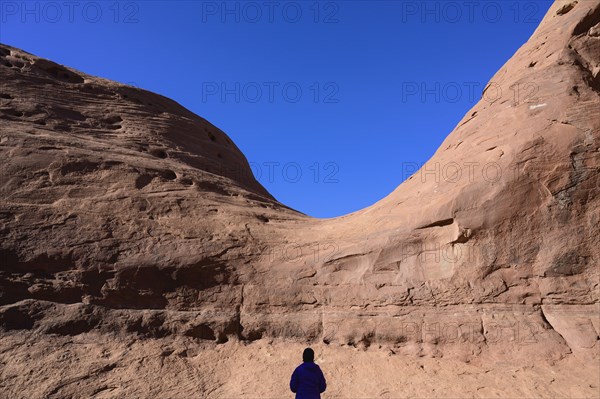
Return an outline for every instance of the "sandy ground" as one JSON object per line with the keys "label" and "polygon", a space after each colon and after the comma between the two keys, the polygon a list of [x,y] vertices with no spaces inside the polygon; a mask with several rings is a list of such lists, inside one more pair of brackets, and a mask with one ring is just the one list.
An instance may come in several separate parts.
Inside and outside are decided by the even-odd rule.
{"label": "sandy ground", "polygon": [[[261,340],[252,343],[200,344],[196,341],[185,339],[138,340],[133,337],[122,338],[93,333],[70,337],[16,333],[0,335],[0,398],[293,398],[288,386],[291,373],[300,362],[302,351],[306,344]],[[495,397],[514,398],[546,397],[600,398],[600,359],[584,362],[571,355],[554,364],[549,363],[524,365],[478,359],[477,364],[468,364],[458,360],[398,355],[383,347],[374,346],[366,350],[347,346],[317,344],[312,346],[328,382],[328,389],[322,398],[491,398]]]}

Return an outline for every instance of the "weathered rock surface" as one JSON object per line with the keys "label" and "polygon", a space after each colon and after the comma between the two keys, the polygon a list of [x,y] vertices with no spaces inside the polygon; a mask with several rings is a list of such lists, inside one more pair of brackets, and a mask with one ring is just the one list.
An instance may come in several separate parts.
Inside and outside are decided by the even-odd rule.
{"label": "weathered rock surface", "polygon": [[[99,335],[107,347],[130,337],[201,342],[214,347],[277,339],[336,347],[389,348],[393,353],[432,358],[443,357],[476,364],[484,359],[518,362],[584,362],[591,376],[599,374],[600,318],[600,1],[556,1],[532,37],[491,80],[479,101],[447,138],[433,157],[390,195],[369,208],[339,218],[319,220],[307,217],[277,202],[253,177],[244,155],[221,130],[160,95],[90,76],[8,46],[0,46],[1,195],[0,218],[0,325],[4,335],[0,358],[6,370],[17,370],[13,362],[32,345],[41,357],[44,341],[51,345],[73,345],[78,336]],[[519,391],[522,396],[592,396],[599,391],[597,382],[564,391]],[[51,385],[48,391],[33,391],[26,397],[62,397],[78,393],[68,383]],[[26,389],[25,381],[6,371],[0,393]],[[203,387],[206,396],[231,395],[233,391],[218,391],[222,375]],[[83,397],[120,394],[92,384]],[[414,395],[437,395],[425,389]],[[91,378],[110,371],[100,368]],[[472,395],[493,395],[485,390]],[[260,391],[267,395],[285,391]]]}

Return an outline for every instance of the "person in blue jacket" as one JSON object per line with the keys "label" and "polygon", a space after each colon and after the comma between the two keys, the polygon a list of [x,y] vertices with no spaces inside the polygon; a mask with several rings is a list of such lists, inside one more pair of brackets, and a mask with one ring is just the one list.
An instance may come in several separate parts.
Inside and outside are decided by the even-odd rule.
{"label": "person in blue jacket", "polygon": [[314,351],[310,348],[306,348],[303,353],[303,363],[296,368],[291,376],[290,387],[291,391],[296,393],[295,399],[321,399],[320,393],[323,393],[326,389],[326,380],[319,366],[314,363]]}

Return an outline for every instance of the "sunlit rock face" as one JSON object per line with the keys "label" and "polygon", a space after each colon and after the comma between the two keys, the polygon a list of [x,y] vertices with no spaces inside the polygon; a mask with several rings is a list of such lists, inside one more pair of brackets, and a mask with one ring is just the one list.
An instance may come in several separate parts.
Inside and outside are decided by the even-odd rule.
{"label": "sunlit rock face", "polygon": [[501,358],[556,361],[568,356],[597,360],[599,348],[600,210],[600,5],[598,1],[556,2],[533,35],[490,81],[478,102],[449,135],[432,158],[386,198],[361,211],[333,219],[312,219],[277,202],[253,177],[245,157],[225,133],[166,97],[91,76],[8,46],[0,46],[1,205],[0,325],[6,335],[27,332],[35,340],[99,333],[111,337],[167,338],[180,337],[219,344],[274,339],[365,348],[385,346],[396,353],[474,361],[483,355]]}

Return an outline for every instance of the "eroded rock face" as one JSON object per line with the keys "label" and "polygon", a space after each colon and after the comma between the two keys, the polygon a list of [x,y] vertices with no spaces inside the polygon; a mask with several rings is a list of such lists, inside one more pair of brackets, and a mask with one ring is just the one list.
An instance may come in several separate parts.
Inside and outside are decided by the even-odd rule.
{"label": "eroded rock face", "polygon": [[250,341],[266,337],[367,347],[377,342],[417,356],[455,356],[469,362],[484,352],[496,357],[558,359],[572,353],[585,357],[597,357],[599,348],[600,180],[600,3],[596,1],[554,3],[534,35],[489,82],[479,103],[473,107],[425,165],[387,197],[369,208],[336,219],[312,219],[278,203],[253,177],[244,156],[223,132],[170,100],[148,92],[90,76],[7,46],[0,47],[2,85],[0,114],[2,165],[0,324],[4,330],[29,330],[44,334],[74,335],[91,331],[132,334],[153,338],[177,335],[218,342],[233,340]]}

